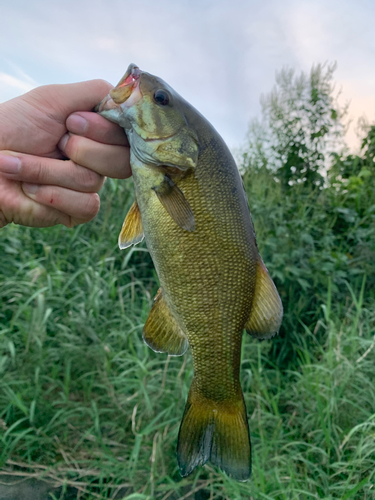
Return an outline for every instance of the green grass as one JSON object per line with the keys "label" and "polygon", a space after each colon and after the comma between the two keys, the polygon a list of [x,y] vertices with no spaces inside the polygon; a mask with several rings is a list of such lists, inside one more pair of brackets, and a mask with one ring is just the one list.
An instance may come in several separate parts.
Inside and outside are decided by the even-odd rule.
{"label": "green grass", "polygon": [[319,320],[309,324],[296,322],[294,336],[303,328],[304,335],[298,347],[297,362],[278,366],[270,355],[273,341],[259,342],[244,336],[242,382],[247,406],[253,446],[253,476],[247,483],[234,482],[210,465],[198,469],[188,478],[182,479],[178,473],[175,450],[179,425],[192,376],[191,354],[176,358],[154,353],[142,342],[141,333],[158,286],[150,258],[144,246],[123,252],[118,251],[116,240],[123,218],[132,200],[127,187],[110,180],[105,187],[104,205],[98,218],[90,224],[70,230],[60,227],[43,230],[9,226],[0,231],[0,464],[2,473],[13,471],[51,480],[66,487],[75,486],[83,499],[111,498],[142,499],[226,499],[283,500],[338,499],[375,500],[375,300],[367,292],[365,281],[343,282],[341,292],[347,299],[338,301],[329,279],[321,300]]}

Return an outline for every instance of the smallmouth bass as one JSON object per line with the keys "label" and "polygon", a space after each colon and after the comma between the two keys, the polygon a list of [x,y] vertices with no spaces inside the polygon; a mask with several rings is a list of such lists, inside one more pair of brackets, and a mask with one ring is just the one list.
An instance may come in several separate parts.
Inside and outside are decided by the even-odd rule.
{"label": "smallmouth bass", "polygon": [[270,338],[277,333],[281,323],[283,311],[280,297],[259,254],[247,199],[235,161],[221,137],[204,117],[162,80],[141,70],[132,63],[118,84],[96,108],[101,115],[123,127],[130,143],[132,169],[135,188],[135,201],[125,219],[119,238],[120,249],[136,244],[145,238],[160,281],[160,287],[143,332],[144,341],[155,351],[181,356],[190,345],[194,368],[194,375],[178,436],[177,457],[181,475],[186,476],[209,460],[235,479],[244,481],[251,475],[251,448],[245,403],[239,379],[242,335],[244,329],[254,337],[260,339]]}

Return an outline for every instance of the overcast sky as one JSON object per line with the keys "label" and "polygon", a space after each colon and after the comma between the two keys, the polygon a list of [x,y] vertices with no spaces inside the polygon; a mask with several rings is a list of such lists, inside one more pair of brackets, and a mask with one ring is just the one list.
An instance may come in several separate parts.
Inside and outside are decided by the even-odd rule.
{"label": "overcast sky", "polygon": [[[222,135],[230,147],[237,147],[243,142],[250,119],[260,114],[259,96],[272,90],[276,72],[286,65],[299,71],[309,71],[313,63],[337,61],[338,67],[335,74],[337,88],[342,88],[342,102],[350,100],[349,114],[355,120],[365,114],[370,121],[375,121],[375,0],[113,0],[106,2],[99,0],[49,0],[3,0],[0,5],[1,26],[0,35],[0,101],[7,100],[42,84],[75,82],[95,78],[102,78],[116,84],[132,61],[142,69],[160,76],[203,113]],[[347,140],[353,148],[357,142],[352,129]]]}

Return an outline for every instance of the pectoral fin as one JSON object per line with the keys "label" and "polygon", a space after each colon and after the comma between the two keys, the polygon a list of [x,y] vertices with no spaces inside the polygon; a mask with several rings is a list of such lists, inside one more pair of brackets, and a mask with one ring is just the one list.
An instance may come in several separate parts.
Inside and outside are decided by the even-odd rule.
{"label": "pectoral fin", "polygon": [[136,244],[142,241],[144,237],[143,230],[142,222],[139,207],[137,201],[134,201],[124,221],[118,240],[119,248],[123,249]]}
{"label": "pectoral fin", "polygon": [[143,338],[147,345],[156,352],[164,352],[176,356],[184,354],[188,346],[188,340],[178,325],[175,319],[172,315],[163,297],[160,288],[155,298],[155,302],[146,322],[143,331]]}
{"label": "pectoral fin", "polygon": [[180,227],[188,231],[194,231],[195,227],[195,218],[189,203],[182,192],[167,175],[165,175],[163,181],[157,186],[153,188],[163,206],[171,217]]}
{"label": "pectoral fin", "polygon": [[255,292],[250,316],[245,326],[246,331],[255,338],[262,339],[268,339],[275,335],[278,331],[281,324],[283,313],[282,303],[276,288],[263,262],[260,260],[257,265],[256,284]]}

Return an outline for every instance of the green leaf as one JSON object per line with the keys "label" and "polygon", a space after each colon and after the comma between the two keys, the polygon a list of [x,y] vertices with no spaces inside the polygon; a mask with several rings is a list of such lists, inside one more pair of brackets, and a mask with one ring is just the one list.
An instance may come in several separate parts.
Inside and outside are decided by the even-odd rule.
{"label": "green leaf", "polygon": [[367,484],[370,479],[371,476],[368,476],[368,477],[364,479],[357,485],[345,494],[342,498],[342,500],[348,500],[348,499],[353,497],[363,486]]}

